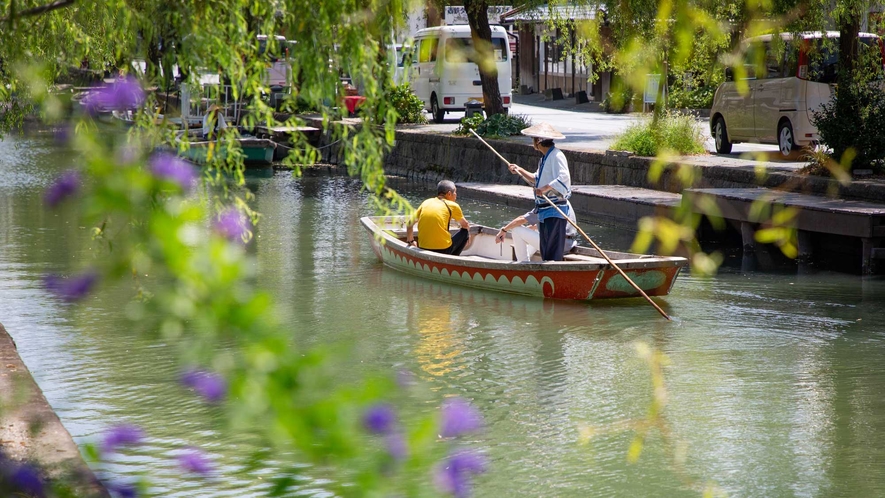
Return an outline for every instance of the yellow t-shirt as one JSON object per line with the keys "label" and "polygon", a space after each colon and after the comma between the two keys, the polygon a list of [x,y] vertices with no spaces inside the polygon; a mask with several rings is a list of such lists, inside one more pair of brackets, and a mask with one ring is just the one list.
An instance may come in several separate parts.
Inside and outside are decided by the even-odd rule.
{"label": "yellow t-shirt", "polygon": [[463,219],[463,212],[457,203],[437,197],[425,200],[414,214],[418,225],[418,239],[419,247],[425,249],[446,249],[452,245],[452,239],[448,227],[449,219],[456,221]]}

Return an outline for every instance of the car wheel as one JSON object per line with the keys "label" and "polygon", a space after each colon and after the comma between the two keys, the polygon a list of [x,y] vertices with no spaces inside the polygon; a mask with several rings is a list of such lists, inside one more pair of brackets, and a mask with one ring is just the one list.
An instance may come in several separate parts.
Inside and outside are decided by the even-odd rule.
{"label": "car wheel", "polygon": [[790,157],[795,150],[796,149],[792,125],[789,121],[785,120],[778,126],[778,144],[780,152],[783,157]]}
{"label": "car wheel", "polygon": [[713,136],[715,144],[716,152],[720,154],[727,154],[731,152],[732,148],[732,144],[729,139],[724,119],[722,117],[718,117],[715,122],[713,132]]}
{"label": "car wheel", "polygon": [[433,120],[437,123],[441,123],[444,121],[445,111],[439,108],[437,97],[434,94],[431,98],[431,112]]}

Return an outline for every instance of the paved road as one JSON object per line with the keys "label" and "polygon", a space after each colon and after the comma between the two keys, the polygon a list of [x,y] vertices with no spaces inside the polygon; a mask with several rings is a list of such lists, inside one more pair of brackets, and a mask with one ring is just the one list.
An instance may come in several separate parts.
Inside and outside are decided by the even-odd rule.
{"label": "paved road", "polygon": [[[558,143],[562,149],[603,151],[609,148],[616,137],[630,126],[644,119],[648,119],[649,115],[640,113],[624,114],[610,114],[596,111],[594,105],[589,103],[576,105],[571,98],[558,101],[545,101],[542,94],[524,95],[515,95],[511,113],[528,116],[534,122],[547,121],[568,137]],[[713,153],[714,145],[710,135],[708,118],[699,118],[701,129],[706,139],[706,148],[710,154],[703,156],[693,156],[686,162],[726,166],[753,166],[764,165],[767,169],[796,170],[806,165],[803,161],[781,159],[777,147],[773,145],[751,144],[735,144],[732,153],[727,155],[718,155]],[[446,115],[445,123],[424,125],[420,128],[441,132],[450,132],[458,126],[464,113],[454,112]],[[528,138],[510,137],[515,140],[524,140],[530,142]]]}

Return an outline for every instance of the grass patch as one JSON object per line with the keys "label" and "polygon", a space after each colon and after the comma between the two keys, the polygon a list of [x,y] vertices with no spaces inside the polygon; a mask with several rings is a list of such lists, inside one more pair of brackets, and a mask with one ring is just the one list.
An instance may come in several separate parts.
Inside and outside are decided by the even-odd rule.
{"label": "grass patch", "polygon": [[629,127],[612,145],[613,149],[630,151],[641,156],[657,156],[660,152],[668,151],[683,155],[701,154],[705,152],[703,135],[697,121],[694,116],[665,112],[656,123],[649,119]]}

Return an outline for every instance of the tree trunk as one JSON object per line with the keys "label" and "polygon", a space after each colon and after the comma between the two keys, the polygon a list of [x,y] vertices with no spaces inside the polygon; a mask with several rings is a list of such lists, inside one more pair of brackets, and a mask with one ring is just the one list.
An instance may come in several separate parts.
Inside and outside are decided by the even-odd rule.
{"label": "tree trunk", "polygon": [[[858,54],[858,35],[860,27],[860,17],[856,15],[851,15],[842,19],[840,24],[839,57],[834,113],[837,119],[844,118],[843,122],[850,122],[849,116],[863,116],[862,107],[856,75]],[[844,154],[849,149],[855,147],[856,142],[833,146],[834,157],[841,162]],[[852,171],[855,167],[853,161],[849,167]]]}
{"label": "tree trunk", "polygon": [[[486,114],[489,117],[496,114],[502,114],[506,112],[502,100],[498,83],[498,72],[492,46],[491,30],[488,18],[488,5],[486,0],[465,0],[464,4],[471,32],[474,47],[478,55],[478,64],[483,93],[483,101]],[[509,44],[509,39],[504,41]]]}
{"label": "tree trunk", "polygon": [[860,30],[860,17],[852,14],[849,18],[843,19],[840,25],[839,54],[838,79],[841,86],[854,80],[854,74],[858,57],[858,34]]}

